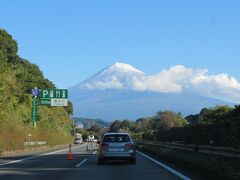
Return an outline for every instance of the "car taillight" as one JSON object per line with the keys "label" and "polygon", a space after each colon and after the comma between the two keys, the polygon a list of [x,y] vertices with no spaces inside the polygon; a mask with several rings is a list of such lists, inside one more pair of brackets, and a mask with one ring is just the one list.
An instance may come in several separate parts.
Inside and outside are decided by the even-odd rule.
{"label": "car taillight", "polygon": [[133,147],[133,144],[131,143],[127,144],[125,144],[125,148],[129,148]]}

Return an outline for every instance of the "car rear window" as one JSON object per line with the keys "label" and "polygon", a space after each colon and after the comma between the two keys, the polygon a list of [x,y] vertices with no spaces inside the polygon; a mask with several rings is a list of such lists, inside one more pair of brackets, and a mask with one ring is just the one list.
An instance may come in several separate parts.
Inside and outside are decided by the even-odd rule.
{"label": "car rear window", "polygon": [[105,135],[103,141],[104,142],[130,142],[130,139],[128,135]]}

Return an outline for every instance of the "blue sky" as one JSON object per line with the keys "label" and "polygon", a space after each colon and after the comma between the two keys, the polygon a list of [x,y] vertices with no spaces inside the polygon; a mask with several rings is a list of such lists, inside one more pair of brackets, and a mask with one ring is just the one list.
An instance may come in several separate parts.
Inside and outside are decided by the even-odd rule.
{"label": "blue sky", "polygon": [[185,0],[169,0],[165,1],[157,0],[123,0],[119,1],[113,0],[90,0],[86,1],[78,0],[43,0],[39,1],[25,0],[1,0],[0,13],[0,27],[7,30],[18,41],[19,47],[19,53],[21,57],[25,58],[38,65],[47,77],[56,84],[58,88],[68,88],[87,78],[98,71],[112,64],[117,61],[128,63],[149,74],[155,74],[164,69],[179,64],[195,69],[204,68],[209,68],[209,74],[227,73],[239,80],[240,76],[239,72],[240,64],[240,13],[239,9],[240,5],[240,1],[236,0],[225,1],[221,0],[203,0],[199,1]]}

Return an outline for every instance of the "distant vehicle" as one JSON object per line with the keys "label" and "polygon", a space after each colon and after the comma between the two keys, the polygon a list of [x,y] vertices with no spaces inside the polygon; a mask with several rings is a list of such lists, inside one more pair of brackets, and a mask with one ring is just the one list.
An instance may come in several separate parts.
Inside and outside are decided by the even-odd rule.
{"label": "distant vehicle", "polygon": [[99,137],[97,140],[97,145],[100,145],[101,141],[101,139]]}
{"label": "distant vehicle", "polygon": [[100,144],[99,151],[98,160],[98,164],[103,164],[105,161],[110,160],[128,160],[133,164],[137,163],[136,162],[136,149],[132,140],[129,134],[127,133],[117,132],[115,133],[106,133],[103,138],[103,139]]}
{"label": "distant vehicle", "polygon": [[87,139],[89,142],[94,142],[94,135],[89,135]]}
{"label": "distant vehicle", "polygon": [[74,136],[74,144],[81,144],[82,142],[82,134],[78,133],[75,133]]}

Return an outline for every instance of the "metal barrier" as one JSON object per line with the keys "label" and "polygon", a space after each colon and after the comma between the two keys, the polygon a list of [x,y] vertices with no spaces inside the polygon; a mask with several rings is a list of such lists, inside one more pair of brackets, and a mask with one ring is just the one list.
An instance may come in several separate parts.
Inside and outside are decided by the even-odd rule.
{"label": "metal barrier", "polygon": [[28,146],[41,145],[46,145],[46,141],[31,141],[29,142],[24,142],[24,146]]}
{"label": "metal barrier", "polygon": [[217,155],[229,157],[240,158],[240,149],[231,148],[227,147],[219,147],[203,145],[188,144],[184,144],[175,142],[163,142],[145,141],[141,141],[138,143],[142,144],[146,144],[149,145],[158,146],[159,148],[163,147],[168,148],[181,150],[188,151],[192,151],[201,153]]}

